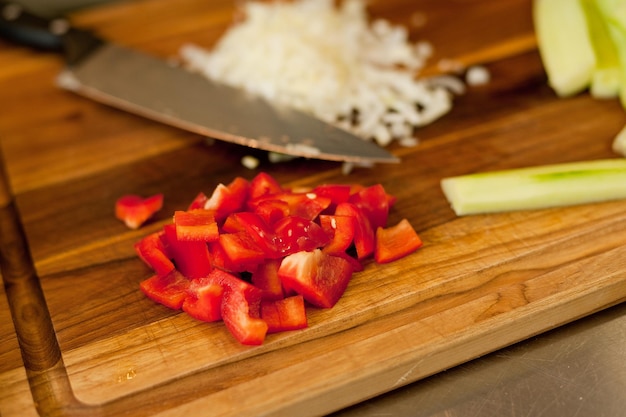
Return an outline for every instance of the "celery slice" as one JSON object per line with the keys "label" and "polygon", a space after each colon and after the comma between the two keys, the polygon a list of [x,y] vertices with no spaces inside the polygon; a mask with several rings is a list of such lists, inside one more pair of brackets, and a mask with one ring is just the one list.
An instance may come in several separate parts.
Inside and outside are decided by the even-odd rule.
{"label": "celery slice", "polygon": [[580,0],[582,5],[588,28],[588,34],[596,59],[596,65],[591,78],[590,91],[591,96],[595,98],[612,98],[617,97],[620,89],[621,80],[619,56],[617,48],[610,33],[608,25],[598,7],[596,0]]}
{"label": "celery slice", "polygon": [[602,16],[603,20],[606,22],[606,26],[616,48],[620,65],[620,85],[618,94],[620,99],[621,105],[626,108],[626,0],[596,0],[595,3]]}
{"label": "celery slice", "polygon": [[613,151],[621,155],[626,157],[626,125],[625,127],[621,129],[615,137],[613,141],[612,146]]}
{"label": "celery slice", "polygon": [[527,210],[621,199],[626,198],[626,159],[606,159],[601,160],[549,165],[475,174],[445,178],[441,182],[442,190],[457,215],[463,215],[520,210]]}
{"label": "celery slice", "polygon": [[596,65],[595,54],[588,33],[587,24],[582,5],[579,0],[534,0],[533,7],[533,20],[540,53],[548,79],[548,83],[559,96],[563,97],[573,95],[582,91],[589,87]]}

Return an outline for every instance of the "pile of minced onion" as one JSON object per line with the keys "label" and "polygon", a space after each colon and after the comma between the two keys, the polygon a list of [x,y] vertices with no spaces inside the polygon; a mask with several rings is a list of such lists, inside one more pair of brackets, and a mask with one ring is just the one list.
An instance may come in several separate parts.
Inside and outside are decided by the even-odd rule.
{"label": "pile of minced onion", "polygon": [[406,28],[394,25],[383,19],[369,21],[363,0],[345,0],[336,6],[334,0],[297,0],[290,2],[245,2],[242,7],[244,19],[230,27],[211,51],[195,45],[185,45],[181,50],[181,57],[187,66],[213,80],[243,89],[272,101],[310,113],[325,121],[350,131],[366,140],[375,140],[382,148],[395,140],[408,147],[417,143],[414,130],[439,118],[451,109],[453,97],[449,84],[418,79],[417,74],[432,53],[431,45],[426,42],[410,43]]}

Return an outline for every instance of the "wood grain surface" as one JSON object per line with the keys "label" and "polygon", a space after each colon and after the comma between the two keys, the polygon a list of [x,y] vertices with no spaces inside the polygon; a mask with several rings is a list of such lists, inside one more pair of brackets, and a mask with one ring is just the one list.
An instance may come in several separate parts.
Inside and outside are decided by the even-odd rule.
{"label": "wood grain surface", "polygon": [[[615,157],[610,141],[626,121],[625,113],[616,100],[593,100],[586,94],[559,100],[547,86],[533,34],[530,0],[483,2],[479,0],[371,0],[370,14],[408,27],[412,39],[430,40],[436,52],[424,74],[438,73],[441,60],[488,67],[491,83],[470,88],[456,99],[452,113],[417,132],[419,147],[390,149],[403,163],[343,173],[338,163],[312,160],[270,164],[263,153],[220,142],[209,144],[203,138],[94,103],[54,87],[54,77],[63,68],[60,58],[0,41],[0,137],[7,180],[0,183],[3,295],[0,299],[0,412],[1,416],[119,416],[123,415],[286,416],[324,415],[404,385],[626,300],[626,201],[562,208],[456,218],[438,186],[441,178],[467,173],[542,164]],[[380,184],[399,199],[390,214],[390,224],[408,217],[426,244],[418,253],[388,265],[369,264],[355,276],[342,300],[331,310],[310,310],[310,327],[304,330],[269,336],[262,347],[245,347],[236,343],[220,323],[202,323],[152,303],[141,294],[137,284],[151,273],[133,253],[132,243],[169,221],[174,210],[186,207],[199,191],[207,192],[239,175],[250,179],[263,169],[288,186],[311,186],[326,182]],[[140,0],[102,7],[71,16],[75,24],[94,29],[108,39],[168,59],[189,41],[209,48],[232,22],[233,0]],[[125,193],[149,194],[164,192],[166,205],[154,221],[134,232],[113,217],[113,203]],[[242,167],[240,158],[250,153],[263,160],[256,172]]]}

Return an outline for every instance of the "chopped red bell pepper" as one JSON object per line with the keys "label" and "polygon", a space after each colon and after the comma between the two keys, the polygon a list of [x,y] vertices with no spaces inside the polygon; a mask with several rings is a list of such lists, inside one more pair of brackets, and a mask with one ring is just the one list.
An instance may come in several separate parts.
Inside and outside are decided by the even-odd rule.
{"label": "chopped red bell pepper", "polygon": [[346,184],[325,184],[314,187],[311,191],[314,194],[320,197],[330,198],[331,203],[327,209],[326,213],[333,213],[337,205],[341,203],[347,202],[350,196],[351,192],[351,186]]}
{"label": "chopped red bell pepper", "polygon": [[126,224],[126,226],[132,229],[137,229],[153,216],[157,212],[163,207],[163,194],[157,194],[150,197],[145,198],[135,195],[125,195],[116,200],[115,207],[115,216]]}
{"label": "chopped red bell pepper", "polygon": [[286,298],[272,301],[261,301],[261,318],[268,324],[268,333],[274,333],[278,332],[302,329],[308,326],[304,299],[300,294]]}
{"label": "chopped red bell pepper", "polygon": [[286,256],[283,260],[279,269],[279,276],[285,287],[303,296],[306,301],[318,307],[327,308],[334,306],[346,289],[353,271],[350,263],[346,259],[325,254],[319,248],[311,252],[302,251]]}
{"label": "chopped red bell pepper", "polygon": [[399,223],[394,226],[387,228],[378,228],[376,232],[376,237],[375,260],[379,263],[386,263],[394,261],[414,252],[424,244],[410,223],[407,219],[402,219]]}
{"label": "chopped red bell pepper", "polygon": [[278,274],[278,270],[282,261],[281,259],[272,259],[258,265],[256,269],[252,272],[251,279],[252,284],[263,291],[262,299],[266,300],[276,300],[284,298],[285,295],[280,278]]}
{"label": "chopped red bell pepper", "polygon": [[260,306],[262,294],[261,290],[229,273],[216,269],[214,269],[208,278],[221,285],[224,289],[223,297],[221,307],[221,313],[223,321],[231,333],[240,343],[248,345],[259,345],[263,343],[268,329],[267,323],[260,318]]}
{"label": "chopped red bell pepper", "polygon": [[145,280],[140,283],[140,288],[147,297],[158,303],[175,310],[181,309],[184,301],[187,296],[187,291],[190,281],[186,277],[176,270],[174,270],[168,274],[163,276],[155,275]]}
{"label": "chopped red bell pepper", "polygon": [[264,252],[266,258],[273,258],[277,257],[277,241],[275,234],[260,216],[253,212],[237,212],[228,216],[224,223],[223,228],[224,232],[234,233],[243,232],[250,241],[254,242],[255,246]]}
{"label": "chopped red bell pepper", "polygon": [[215,218],[218,222],[227,217],[230,213],[238,211],[244,208],[245,203],[249,195],[250,183],[242,177],[236,177],[232,182],[227,185],[219,184],[214,190],[211,196],[206,202],[203,209],[214,211]]}
{"label": "chopped red bell pepper", "polygon": [[134,244],[134,248],[139,257],[158,275],[163,276],[168,274],[173,271],[175,267],[167,253],[167,250],[162,240],[163,232],[160,231],[149,234]]}
{"label": "chopped red bell pepper", "polygon": [[270,198],[262,199],[253,204],[252,210],[269,226],[271,226],[279,220],[290,215],[290,210],[289,205],[286,201]]}
{"label": "chopped red bell pepper", "polygon": [[206,209],[196,209],[187,211],[175,211],[173,220],[175,225],[176,236],[179,241],[195,241],[208,242],[217,240],[219,236],[218,226],[215,220],[214,212]]}
{"label": "chopped red bell pepper", "polygon": [[354,241],[356,226],[356,218],[352,216],[332,215],[319,215],[320,226],[331,240],[322,248],[323,252],[333,255],[341,254],[347,251],[353,242]]}
{"label": "chopped red bell pepper", "polygon": [[168,224],[163,227],[164,234],[164,238],[168,252],[172,255],[175,266],[182,274],[191,279],[206,276],[212,269],[207,243],[200,241],[182,241],[178,239],[176,231],[176,224]]}
{"label": "chopped red bell pepper", "polygon": [[310,251],[322,247],[330,240],[320,225],[310,220],[294,216],[287,216],[274,224],[278,250],[281,256],[283,256],[301,251]]}
{"label": "chopped red bell pepper", "polygon": [[236,272],[250,271],[255,269],[257,265],[263,262],[266,258],[266,252],[260,248],[252,238],[246,232],[239,232],[235,233],[229,233],[221,234],[218,241],[222,251],[226,256],[226,261],[229,270]]}
{"label": "chopped red bell pepper", "polygon": [[369,219],[372,229],[375,230],[379,227],[383,227],[386,225],[389,211],[389,197],[381,184],[377,184],[372,186],[364,188],[350,196],[349,202],[359,207],[366,217]]}
{"label": "chopped red bell pepper", "polygon": [[312,192],[301,193],[285,192],[275,194],[271,194],[251,200],[248,205],[251,210],[255,210],[257,205],[261,204],[268,201],[278,200],[286,203],[288,208],[288,215],[299,217],[309,220],[314,220],[322,212],[329,207],[332,202],[331,198],[316,194]]}
{"label": "chopped red bell pepper", "polygon": [[221,307],[224,288],[214,280],[208,277],[202,277],[190,281],[187,291],[187,296],[182,305],[182,310],[192,317],[202,321],[211,322],[221,320]]}
{"label": "chopped red bell pepper", "polygon": [[210,197],[200,192],[185,211],[175,211],[172,224],[165,225],[161,231],[147,236],[134,245],[138,254],[157,274],[142,282],[141,288],[151,299],[175,309],[182,309],[190,316],[203,321],[223,320],[227,328],[241,344],[260,345],[268,333],[307,327],[306,303],[321,308],[329,308],[335,305],[345,291],[353,273],[364,269],[364,260],[373,255],[377,263],[389,262],[411,253],[422,246],[422,242],[406,219],[392,227],[385,228],[390,209],[396,201],[380,184],[371,186],[328,184],[297,191],[282,187],[270,174],[260,173],[250,181],[238,177],[227,185],[218,184]]}
{"label": "chopped red bell pepper", "polygon": [[254,201],[258,198],[263,197],[270,195],[282,193],[284,191],[278,181],[268,174],[264,172],[261,172],[254,177],[250,182],[250,190],[249,197],[250,201]]}
{"label": "chopped red bell pepper", "polygon": [[187,209],[187,210],[204,209],[205,205],[208,200],[208,198],[204,192],[199,192],[194,199],[190,204]]}
{"label": "chopped red bell pepper", "polygon": [[358,259],[362,260],[372,255],[375,247],[375,233],[368,218],[359,207],[351,203],[342,203],[337,206],[335,213],[338,216],[352,216],[355,220],[354,243],[356,250]]}

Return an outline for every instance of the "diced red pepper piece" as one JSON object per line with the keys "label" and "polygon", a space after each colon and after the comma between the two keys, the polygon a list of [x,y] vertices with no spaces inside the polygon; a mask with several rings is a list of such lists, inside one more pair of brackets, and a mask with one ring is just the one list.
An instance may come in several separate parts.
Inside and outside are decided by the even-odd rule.
{"label": "diced red pepper piece", "polygon": [[167,249],[171,254],[177,269],[184,275],[189,278],[197,278],[205,276],[210,272],[212,268],[209,255],[207,243],[200,241],[182,241],[177,238],[176,225],[172,223],[164,226],[163,231]]}
{"label": "diced red pepper piece", "polygon": [[331,199],[331,204],[328,208],[327,213],[333,213],[337,205],[341,203],[347,202],[351,194],[351,186],[346,184],[324,184],[315,187],[311,192],[317,195],[317,196],[329,198]]}
{"label": "diced red pepper piece", "polygon": [[167,250],[162,240],[163,231],[149,234],[134,244],[134,248],[139,257],[158,275],[163,276],[169,274],[175,267],[171,260],[167,254]]}
{"label": "diced red pepper piece", "polygon": [[182,310],[194,318],[202,321],[211,322],[221,320],[221,308],[223,292],[223,287],[213,279],[206,277],[202,277],[190,281],[189,285],[187,290],[188,294],[182,305]]}
{"label": "diced red pepper piece", "polygon": [[228,233],[220,235],[218,242],[223,252],[226,256],[226,263],[229,267],[228,269],[235,272],[239,272],[252,270],[266,259],[266,254],[245,231],[244,232]]}
{"label": "diced red pepper piece", "polygon": [[306,328],[308,324],[307,319],[304,299],[301,295],[297,295],[278,300],[261,302],[261,318],[268,324],[268,333],[272,333],[284,331],[296,330]]}
{"label": "diced red pepper piece", "polygon": [[219,268],[227,271],[234,272],[237,268],[231,262],[225,252],[218,239],[218,241],[208,243],[210,262],[213,268]]}
{"label": "diced red pepper piece", "polygon": [[349,202],[359,207],[369,220],[374,231],[379,227],[385,227],[387,221],[389,210],[389,199],[388,195],[381,184],[377,184],[365,188],[351,195],[349,199]]}
{"label": "diced red pepper piece", "polygon": [[332,254],[332,256],[334,256],[339,257],[345,259],[352,267],[353,272],[359,272],[364,270],[364,264],[358,259],[351,255],[346,252],[342,252],[344,253],[340,253]]}
{"label": "diced red pepper piece", "polygon": [[358,259],[363,260],[374,253],[375,243],[375,233],[368,218],[359,207],[351,203],[340,203],[337,207],[335,214],[339,216],[350,216],[355,218],[355,224],[354,243],[356,250]]}
{"label": "diced red pepper piece", "polygon": [[330,215],[320,215],[319,218],[320,225],[330,240],[322,249],[323,252],[333,255],[340,254],[346,252],[353,242],[355,234],[356,224],[356,218],[352,216]]}
{"label": "diced red pepper piece", "polygon": [[176,227],[176,236],[179,241],[197,241],[208,242],[217,240],[219,236],[218,226],[215,220],[214,212],[209,210],[201,209],[195,209],[188,211],[175,211],[173,220]]}
{"label": "diced red pepper piece", "polygon": [[145,280],[140,283],[140,288],[145,295],[154,301],[172,309],[179,310],[182,306],[184,301],[187,296],[187,291],[190,281],[177,270],[174,270],[168,274],[163,276],[155,275]]}
{"label": "diced red pepper piece", "polygon": [[225,232],[235,233],[242,232],[247,235],[248,238],[255,243],[256,247],[262,250],[267,258],[273,258],[277,257],[276,237],[274,232],[265,222],[260,216],[253,212],[238,212],[230,215],[224,223],[223,228]]}
{"label": "diced red pepper piece", "polygon": [[378,228],[376,232],[376,237],[375,260],[379,263],[386,263],[394,261],[414,252],[424,244],[410,223],[407,219],[402,219],[399,223],[394,226],[387,228]]}
{"label": "diced red pepper piece", "polygon": [[258,265],[257,269],[252,272],[251,279],[252,284],[263,291],[263,300],[275,300],[284,298],[284,293],[281,281],[278,275],[278,270],[281,263],[281,259],[272,259]]}
{"label": "diced red pepper piece", "polygon": [[248,201],[248,207],[255,212],[257,206],[267,201],[279,200],[285,202],[288,207],[288,214],[310,220],[314,220],[319,214],[329,207],[332,201],[329,197],[319,196],[312,192],[301,193],[285,192],[277,194],[273,194]]}
{"label": "diced red pepper piece", "polygon": [[286,255],[301,251],[310,251],[324,246],[329,240],[328,236],[318,224],[310,220],[294,216],[289,216],[277,222],[274,226],[275,230],[275,234],[278,240],[278,250],[281,255]]}
{"label": "diced red pepper piece", "polygon": [[267,323],[260,318],[260,306],[262,294],[261,290],[229,273],[216,269],[210,274],[209,279],[220,284],[224,289],[221,307],[221,312],[222,318],[226,326],[234,337],[241,343],[247,345],[260,345],[264,341],[268,328]]}
{"label": "diced red pepper piece", "polygon": [[136,195],[125,195],[116,200],[115,207],[115,212],[116,218],[124,222],[126,226],[132,229],[137,229],[141,226],[157,212],[163,207],[163,194],[157,194],[147,198]]}
{"label": "diced red pepper piece", "polygon": [[242,177],[236,177],[232,182],[227,185],[222,184],[218,184],[214,190],[211,196],[206,202],[203,209],[215,211],[215,218],[218,222],[227,217],[230,213],[239,211],[243,208],[248,197],[250,183]]}
{"label": "diced red pepper piece", "polygon": [[279,275],[285,287],[294,290],[303,296],[306,301],[318,307],[329,308],[335,305],[347,287],[353,271],[350,263],[346,259],[325,254],[321,250],[317,249],[311,252],[304,251],[289,255],[284,258],[279,269]]}
{"label": "diced red pepper piece", "polygon": [[252,210],[269,226],[271,226],[279,220],[290,215],[290,209],[288,203],[282,200],[269,198],[265,199],[262,198],[253,205]]}
{"label": "diced red pepper piece", "polygon": [[253,201],[260,197],[276,194],[282,193],[283,189],[276,179],[275,179],[270,175],[264,172],[259,172],[250,182],[250,190],[249,199]]}
{"label": "diced red pepper piece", "polygon": [[187,210],[204,209],[205,205],[208,200],[208,198],[204,192],[199,192],[192,202],[190,204]]}

